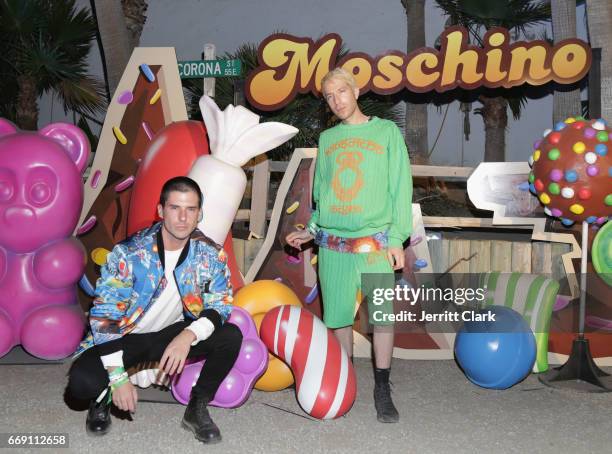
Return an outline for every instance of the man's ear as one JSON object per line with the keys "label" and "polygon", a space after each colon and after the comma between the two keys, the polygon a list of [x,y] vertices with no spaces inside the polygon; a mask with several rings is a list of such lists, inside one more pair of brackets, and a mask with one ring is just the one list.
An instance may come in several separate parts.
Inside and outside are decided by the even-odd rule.
{"label": "man's ear", "polygon": [[161,204],[158,204],[157,207],[157,211],[159,218],[163,219],[163,208]]}
{"label": "man's ear", "polygon": [[355,99],[358,99],[359,97],[359,88],[355,88],[353,89],[354,93]]}
{"label": "man's ear", "polygon": [[198,223],[202,221],[203,217],[203,211],[200,209],[198,220]]}

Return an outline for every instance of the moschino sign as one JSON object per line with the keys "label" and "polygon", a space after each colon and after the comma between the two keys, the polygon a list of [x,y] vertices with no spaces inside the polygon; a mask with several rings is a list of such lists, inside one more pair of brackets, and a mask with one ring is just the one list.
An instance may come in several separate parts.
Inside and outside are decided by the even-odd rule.
{"label": "moschino sign", "polygon": [[265,39],[260,45],[258,51],[258,67],[249,74],[246,85],[246,95],[252,106],[265,111],[277,110],[285,106],[299,93],[311,92],[316,95],[320,94],[322,77],[333,67],[342,67],[353,73],[362,94],[371,91],[380,94],[392,94],[404,89],[418,93],[432,91],[443,92],[457,88],[472,89],[483,86],[490,88],[510,88],[527,83],[535,86],[554,81],[561,84],[572,84],[583,78],[591,67],[591,48],[584,41],[577,39],[564,40],[553,46],[544,40],[510,42],[508,30],[501,28],[491,28],[484,37],[484,48],[468,44],[468,31],[460,27],[450,27],[442,33],[440,50],[427,47],[420,48],[408,54],[397,51],[391,51],[373,58],[363,52],[351,52],[336,62],[342,41],[341,37],[334,33],[326,35],[316,42],[309,38],[301,38],[286,34],[274,34]]}

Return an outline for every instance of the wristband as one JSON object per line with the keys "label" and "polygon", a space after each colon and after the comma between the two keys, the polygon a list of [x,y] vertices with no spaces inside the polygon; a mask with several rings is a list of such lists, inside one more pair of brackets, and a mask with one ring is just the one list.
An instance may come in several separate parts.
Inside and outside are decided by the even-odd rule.
{"label": "wristband", "polygon": [[125,368],[121,366],[117,366],[119,367],[116,367],[111,371],[108,372],[110,382],[111,381],[113,381],[113,377],[117,377],[125,373],[126,373]]}
{"label": "wristband", "polygon": [[306,227],[306,228],[311,235],[316,236],[319,230],[319,228],[317,224],[311,221]]}
{"label": "wristband", "polygon": [[115,390],[129,381],[127,372],[125,372],[119,376],[116,380],[110,382],[111,393],[112,392],[116,391]]}
{"label": "wristband", "polygon": [[123,367],[116,367],[114,370],[108,373],[109,377],[109,385],[111,389],[111,392],[126,383],[129,379],[128,374]]}

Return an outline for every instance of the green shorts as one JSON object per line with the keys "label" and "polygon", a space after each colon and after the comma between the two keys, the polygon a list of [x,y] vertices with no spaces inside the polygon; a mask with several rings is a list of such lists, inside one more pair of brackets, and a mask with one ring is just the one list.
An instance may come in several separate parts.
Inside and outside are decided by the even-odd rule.
{"label": "green shorts", "polygon": [[[353,325],[354,320],[357,309],[363,297],[368,297],[368,317],[371,325],[392,325],[393,323],[386,320],[381,320],[381,313],[393,313],[393,301],[386,301],[379,305],[374,305],[370,296],[375,288],[394,288],[394,271],[388,261],[386,249],[367,253],[340,252],[320,246],[318,257],[318,267],[323,307],[323,318],[326,326],[333,329],[345,327]],[[362,275],[373,273],[363,278],[366,287],[362,289]],[[374,311],[382,311],[376,314],[378,321],[373,318]]]}

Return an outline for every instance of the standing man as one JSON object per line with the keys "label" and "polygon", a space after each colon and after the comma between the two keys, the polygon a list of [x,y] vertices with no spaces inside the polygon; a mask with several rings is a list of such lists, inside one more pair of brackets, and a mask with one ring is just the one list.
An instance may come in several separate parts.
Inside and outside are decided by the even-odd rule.
{"label": "standing man", "polygon": [[160,361],[160,369],[167,374],[180,374],[188,357],[205,356],[206,361],[192,393],[181,424],[193,432],[196,438],[207,444],[221,441],[220,431],[209,415],[207,404],[213,399],[218,388],[236,361],[242,341],[241,331],[233,324],[225,323],[231,312],[232,292],[226,254],[221,248],[195,228],[202,217],[202,194],[196,182],[186,177],[175,177],[164,183],[157,209],[161,222],[138,232],[114,247],[102,268],[90,314],[91,332],[83,342],[80,350],[85,352],[74,362],[69,375],[68,391],[76,398],[91,400],[86,422],[87,434],[104,435],[111,425],[110,408],[112,403],[121,410],[135,412],[138,392],[128,379],[127,369],[142,362]]}
{"label": "standing man", "polygon": [[[342,122],[320,135],[313,189],[313,196],[316,206],[306,229],[290,233],[286,239],[290,245],[297,248],[314,238],[319,247],[318,263],[323,302],[324,322],[334,333],[351,358],[353,349],[353,320],[361,297],[361,273],[375,273],[368,288],[375,280],[393,288],[393,271],[404,267],[403,242],[409,237],[412,227],[412,182],[407,150],[402,136],[396,125],[390,121],[364,115],[357,104],[359,90],[352,75],[342,68],[336,68],[325,75],[322,81],[322,94],[331,110]],[[375,362],[375,378],[374,399],[378,422],[398,422],[399,416],[390,396],[389,376],[394,339],[392,322],[374,320],[370,306],[370,322],[374,324],[373,343]],[[392,313],[392,300],[375,309]]]}

